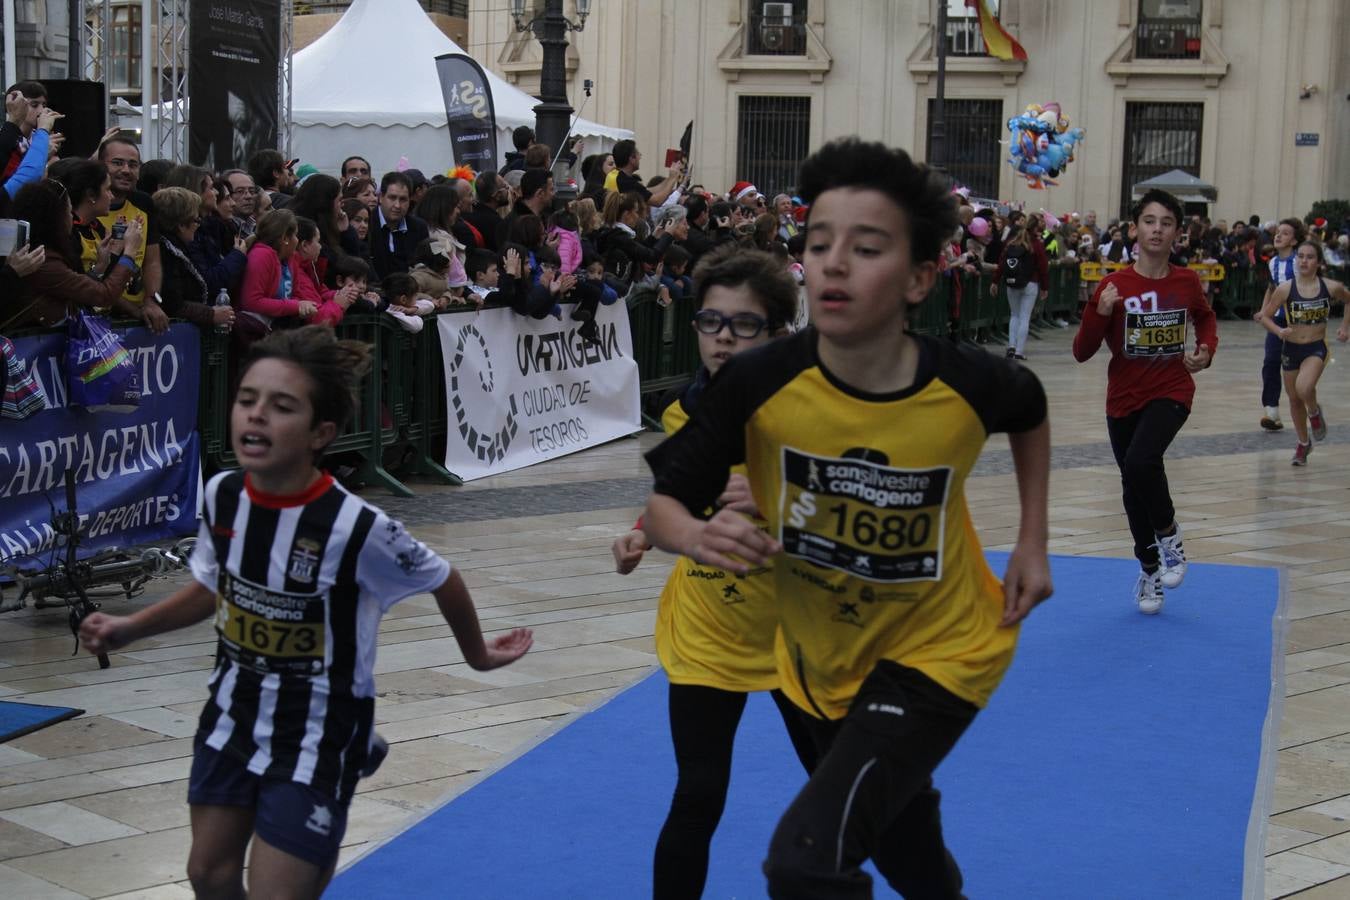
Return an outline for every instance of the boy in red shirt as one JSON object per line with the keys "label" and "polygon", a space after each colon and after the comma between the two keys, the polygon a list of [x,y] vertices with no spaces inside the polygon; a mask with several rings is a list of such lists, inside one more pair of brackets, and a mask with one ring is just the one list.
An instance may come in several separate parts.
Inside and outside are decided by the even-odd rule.
{"label": "boy in red shirt", "polygon": [[[1086,308],[1072,348],[1078,362],[1090,360],[1105,339],[1110,349],[1106,406],[1108,433],[1122,476],[1124,506],[1142,570],[1135,588],[1135,600],[1141,613],[1157,614],[1163,605],[1163,589],[1180,586],[1187,564],[1162,457],[1188,417],[1195,390],[1192,374],[1209,366],[1217,343],[1217,322],[1196,272],[1169,264],[1169,254],[1184,214],[1180,202],[1166,191],[1150,190],[1131,211],[1140,237],[1134,265],[1104,277]],[[1196,337],[1196,351],[1186,352],[1187,331],[1193,326]]]}

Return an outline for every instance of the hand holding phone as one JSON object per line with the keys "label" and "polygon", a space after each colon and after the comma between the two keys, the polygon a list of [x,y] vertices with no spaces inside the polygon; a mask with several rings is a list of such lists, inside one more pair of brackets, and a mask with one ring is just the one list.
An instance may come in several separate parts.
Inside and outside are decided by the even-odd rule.
{"label": "hand holding phone", "polygon": [[676,163],[681,161],[683,157],[682,151],[678,148],[672,148],[666,150],[665,163],[665,167],[668,169],[672,168]]}
{"label": "hand holding phone", "polygon": [[0,257],[7,257],[26,245],[29,239],[29,224],[26,220],[10,219],[0,219]]}
{"label": "hand holding phone", "polygon": [[37,128],[51,132],[56,122],[64,117],[64,115],[50,108],[45,108],[39,116]]}

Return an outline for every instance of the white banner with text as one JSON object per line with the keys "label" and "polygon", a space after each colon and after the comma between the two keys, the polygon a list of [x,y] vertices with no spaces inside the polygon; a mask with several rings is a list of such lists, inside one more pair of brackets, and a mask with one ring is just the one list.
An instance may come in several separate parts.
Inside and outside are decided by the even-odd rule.
{"label": "white banner with text", "polygon": [[476,313],[437,316],[444,366],[449,421],[445,467],[465,481],[510,471],[595,446],[640,430],[639,373],[633,354],[627,312],[622,302],[597,309],[597,342],[587,342],[576,332],[579,324],[570,318],[572,306],[564,306],[562,321],[552,316],[536,321],[503,308],[482,310]]}

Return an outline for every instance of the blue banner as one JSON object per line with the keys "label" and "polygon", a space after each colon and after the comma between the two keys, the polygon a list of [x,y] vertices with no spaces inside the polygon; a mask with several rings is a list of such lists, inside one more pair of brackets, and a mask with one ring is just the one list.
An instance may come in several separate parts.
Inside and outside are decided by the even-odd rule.
{"label": "blue banner", "polygon": [[52,512],[66,509],[64,473],[69,467],[76,475],[76,499],[86,536],[81,539],[81,556],[112,546],[126,547],[196,532],[200,470],[200,439],[196,429],[201,361],[201,332],[192,324],[173,324],[165,335],[155,336],[144,328],[116,329],[141,374],[142,397],[139,409],[130,413],[90,413],[80,407],[67,407],[65,333],[55,332],[14,339],[17,356],[45,389],[49,407],[22,421],[0,420],[0,566],[15,562],[25,568],[37,562],[46,563],[56,538],[51,526]]}

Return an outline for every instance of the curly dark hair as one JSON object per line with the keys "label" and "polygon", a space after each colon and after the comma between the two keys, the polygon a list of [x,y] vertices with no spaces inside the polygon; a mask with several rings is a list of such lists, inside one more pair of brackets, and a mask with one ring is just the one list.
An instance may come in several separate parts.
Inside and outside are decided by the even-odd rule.
{"label": "curly dark hair", "polygon": [[695,268],[692,276],[695,283],[696,309],[702,309],[709,288],[716,286],[735,288],[744,286],[756,296],[764,307],[771,331],[781,330],[794,320],[797,308],[798,286],[781,261],[770,253],[736,244],[723,244],[703,256]]}
{"label": "curly dark hair", "polygon": [[851,137],[827,143],[803,162],[798,181],[800,197],[809,205],[828,190],[843,188],[878,191],[890,198],[903,212],[909,227],[910,256],[914,263],[937,262],[942,246],[958,226],[957,205],[951,193],[949,179],[925,164],[914,162],[905,150]]}
{"label": "curly dark hair", "polygon": [[[359,391],[361,381],[371,365],[371,346],[363,342],[337,339],[332,328],[314,325],[294,329],[278,330],[252,345],[239,371],[240,383],[253,364],[265,359],[278,359],[295,364],[309,376],[312,382],[310,398],[313,411],[313,423],[334,422],[340,435],[359,407]],[[316,456],[322,458],[322,448]]]}

